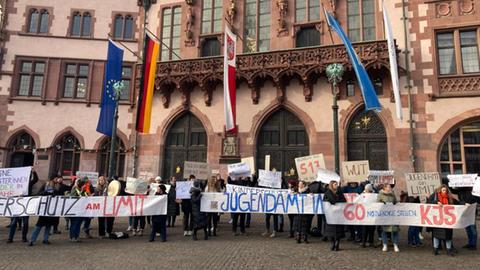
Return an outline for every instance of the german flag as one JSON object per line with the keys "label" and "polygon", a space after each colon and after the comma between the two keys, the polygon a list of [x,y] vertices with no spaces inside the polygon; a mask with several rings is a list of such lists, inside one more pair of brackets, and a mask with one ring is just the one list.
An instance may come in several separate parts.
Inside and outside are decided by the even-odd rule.
{"label": "german flag", "polygon": [[145,47],[143,56],[142,75],[140,86],[140,91],[138,101],[137,113],[136,130],[141,133],[149,133],[151,117],[152,104],[156,71],[158,55],[159,53],[159,43],[155,42],[153,38],[147,33],[145,37]]}

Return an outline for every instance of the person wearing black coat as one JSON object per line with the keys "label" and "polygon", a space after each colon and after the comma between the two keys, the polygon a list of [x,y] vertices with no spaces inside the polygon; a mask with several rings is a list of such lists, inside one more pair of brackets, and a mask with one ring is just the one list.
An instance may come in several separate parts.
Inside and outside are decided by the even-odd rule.
{"label": "person wearing black coat", "polygon": [[[184,214],[183,218],[184,236],[192,236],[193,226],[192,205],[191,199],[182,199],[181,206],[182,211]],[[190,175],[188,181],[195,181],[196,179],[195,175]]]}
{"label": "person wearing black coat", "polygon": [[[453,238],[453,229],[441,228],[432,228],[432,234],[434,251],[434,255],[439,255],[439,250],[440,240],[444,240],[446,247],[447,251],[447,255],[454,256],[452,240]],[[459,202],[452,198],[450,191],[447,185],[443,184],[429,197],[428,201],[432,204],[445,205],[457,204]]]}
{"label": "person wearing black coat", "polygon": [[[155,239],[157,233],[159,232],[161,237],[161,242],[165,242],[167,238],[167,232],[166,225],[167,215],[153,215],[151,218],[152,224],[152,228],[149,240],[149,242],[153,242]],[[165,195],[166,193],[166,187],[162,184],[160,184],[157,188],[155,195]]]}
{"label": "person wearing black coat", "polygon": [[180,215],[179,209],[179,205],[176,200],[176,180],[173,176],[170,180],[170,184],[171,186],[168,195],[167,216],[167,227],[175,227],[176,216]]}
{"label": "person wearing black coat", "polygon": [[[294,218],[294,224],[296,235],[296,237],[297,243],[301,243],[303,238],[304,242],[304,243],[309,244],[307,235],[310,230],[311,222],[313,215],[307,214],[297,214]],[[308,187],[304,181],[299,181],[298,186],[298,193],[301,194],[306,194],[311,193]]]}
{"label": "person wearing black coat", "polygon": [[[42,227],[46,227],[44,229],[44,238],[43,243],[46,244],[50,244],[49,239],[50,230],[52,226],[56,223],[57,217],[45,216],[39,216],[35,227],[32,233],[31,238],[29,244],[29,246],[33,246],[37,239]],[[45,186],[43,191],[39,193],[39,195],[44,196],[54,196],[55,194],[55,178],[52,178]]]}
{"label": "person wearing black coat", "polygon": [[[328,224],[328,221],[325,226],[325,230],[324,234],[331,239],[331,251],[339,251],[339,244],[341,238],[345,237],[344,226],[340,225]],[[339,183],[335,181],[330,181],[328,188],[324,195],[323,201],[328,202],[333,205],[338,203],[347,202],[342,192],[338,187]]]}
{"label": "person wearing black coat", "polygon": [[[238,227],[240,227],[240,230],[241,234],[246,234],[246,229],[245,231],[246,225],[246,214],[244,213],[231,213],[232,221],[232,228],[233,234],[234,236],[238,236]],[[241,177],[235,181],[229,176],[227,179],[227,183],[242,186],[249,186],[250,181],[246,180]]]}
{"label": "person wearing black coat", "polygon": [[[452,193],[458,194],[458,197],[461,204],[466,204],[468,205],[476,203],[480,203],[480,198],[472,195],[472,187],[461,187],[457,189],[452,189]],[[476,250],[477,248],[477,234],[476,223],[474,224],[466,227],[465,229],[467,236],[468,240],[467,244],[463,246],[463,248],[471,250]]]}
{"label": "person wearing black coat", "polygon": [[201,208],[202,186],[200,181],[194,181],[194,184],[190,191],[191,197],[192,208],[193,222],[193,232],[192,236],[193,240],[197,240],[197,231],[202,228],[204,232],[204,240],[208,240],[207,221],[207,217],[205,212],[201,212]]}

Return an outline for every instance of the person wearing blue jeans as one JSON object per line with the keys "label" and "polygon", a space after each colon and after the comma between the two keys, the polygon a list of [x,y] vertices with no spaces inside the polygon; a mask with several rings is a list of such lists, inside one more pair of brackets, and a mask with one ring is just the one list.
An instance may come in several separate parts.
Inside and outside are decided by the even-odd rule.
{"label": "person wearing blue jeans", "polygon": [[[269,236],[272,237],[272,238],[276,236],[276,232],[278,232],[278,218],[276,214],[265,214],[265,219],[266,231],[261,235],[267,237]],[[273,227],[270,235],[270,220],[271,216],[273,220]]]}
{"label": "person wearing blue jeans", "polygon": [[[44,227],[36,225],[32,233],[30,241],[29,246],[33,246],[37,239],[42,227]],[[48,226],[44,226],[45,227],[44,232],[44,238],[43,243],[46,244],[50,244],[49,239],[49,234],[51,227],[50,225],[46,225]]]}
{"label": "person wearing blue jeans", "polygon": [[70,241],[74,242],[78,242],[78,238],[80,237],[81,226],[82,222],[84,219],[83,217],[70,217],[70,232],[69,230]]}
{"label": "person wearing blue jeans", "polygon": [[12,243],[16,230],[17,224],[18,222],[22,222],[22,240],[23,242],[27,242],[28,241],[27,238],[29,221],[29,217],[28,216],[24,216],[24,217],[13,217],[9,228],[9,233],[7,243]]}
{"label": "person wearing blue jeans", "polygon": [[414,226],[409,226],[408,231],[408,244],[413,247],[416,247],[421,245],[422,244],[419,237],[420,231],[420,227]]}

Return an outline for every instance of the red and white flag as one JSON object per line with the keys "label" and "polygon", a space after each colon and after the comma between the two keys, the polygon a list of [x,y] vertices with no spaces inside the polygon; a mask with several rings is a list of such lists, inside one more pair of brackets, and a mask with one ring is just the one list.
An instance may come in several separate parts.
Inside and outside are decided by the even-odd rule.
{"label": "red and white flag", "polygon": [[225,26],[224,67],[224,101],[225,119],[226,131],[236,135],[237,130],[236,129],[236,73],[236,35],[232,33],[228,26]]}

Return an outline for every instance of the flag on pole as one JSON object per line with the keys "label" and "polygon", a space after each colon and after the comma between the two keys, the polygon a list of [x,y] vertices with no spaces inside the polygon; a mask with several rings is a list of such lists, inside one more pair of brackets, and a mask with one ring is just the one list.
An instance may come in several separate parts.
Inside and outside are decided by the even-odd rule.
{"label": "flag on pole", "polygon": [[385,7],[384,1],[382,1],[383,17],[385,27],[385,31],[387,39],[389,53],[390,69],[391,79],[393,92],[395,100],[397,118],[402,121],[403,117],[402,112],[402,107],[400,95],[399,85],[398,68],[397,64],[396,51],[393,35],[389,18],[387,11]]}
{"label": "flag on pole", "polygon": [[236,74],[236,35],[232,33],[228,26],[225,26],[224,66],[224,99],[225,121],[226,131],[234,134],[237,132],[236,127]]}
{"label": "flag on pole", "polygon": [[136,130],[141,133],[148,133],[150,129],[151,114],[155,79],[156,70],[159,51],[159,43],[157,42],[147,33],[145,37],[145,47],[143,55],[142,76],[140,84],[140,89],[138,101],[137,113]]}
{"label": "flag on pole", "polygon": [[97,126],[96,131],[110,137],[112,136],[113,122],[114,115],[115,111],[117,105],[115,99],[115,93],[114,84],[122,80],[122,68],[123,56],[124,50],[116,44],[111,40],[108,40],[108,45],[107,60],[105,72],[105,77],[102,97],[100,114]]}
{"label": "flag on pole", "polygon": [[356,75],[362,94],[364,101],[366,110],[381,110],[381,106],[377,96],[373,85],[366,71],[354,49],[350,41],[344,32],[341,27],[335,19],[330,13],[326,12],[325,13],[328,25],[337,33],[342,41],[343,42]]}

